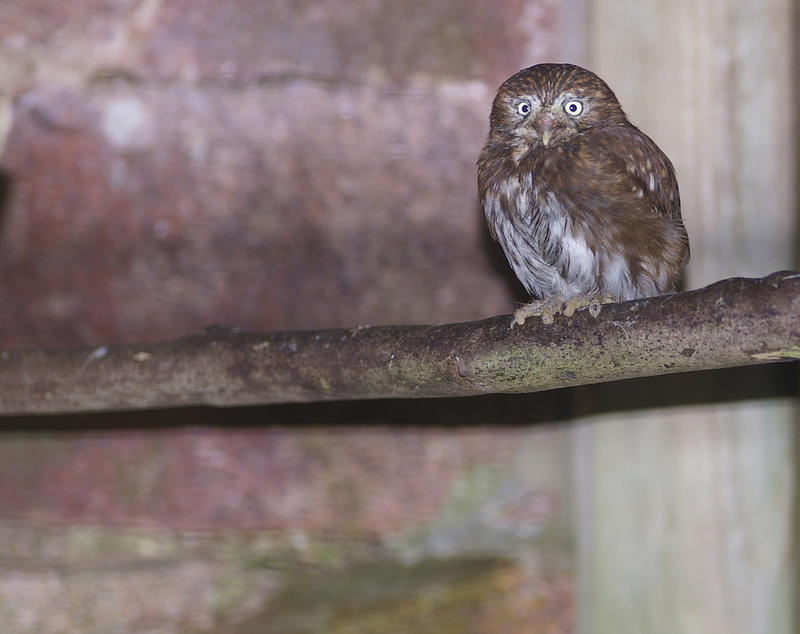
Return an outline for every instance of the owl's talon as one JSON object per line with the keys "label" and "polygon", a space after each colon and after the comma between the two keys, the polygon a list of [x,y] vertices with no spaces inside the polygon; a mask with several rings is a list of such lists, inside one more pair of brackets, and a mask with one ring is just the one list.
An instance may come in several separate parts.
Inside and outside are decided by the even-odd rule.
{"label": "owl's talon", "polygon": [[523,325],[528,317],[541,317],[543,324],[552,324],[554,320],[554,316],[561,313],[565,299],[559,295],[547,298],[533,301],[518,308],[514,313],[510,327],[512,328],[516,325]]}
{"label": "owl's talon", "polygon": [[602,310],[602,305],[617,302],[617,298],[614,297],[607,293],[596,293],[589,297],[588,307],[588,311],[593,318],[597,318]]}
{"label": "owl's talon", "polygon": [[515,311],[510,324],[510,329],[517,325],[523,325],[528,317],[541,317],[542,323],[546,325],[554,323],[554,316],[560,314],[566,317],[572,317],[577,311],[587,309],[590,315],[595,318],[600,314],[603,304],[614,303],[617,299],[606,293],[596,293],[589,296],[585,295],[577,295],[566,299],[561,296],[555,296],[533,301],[519,308]]}

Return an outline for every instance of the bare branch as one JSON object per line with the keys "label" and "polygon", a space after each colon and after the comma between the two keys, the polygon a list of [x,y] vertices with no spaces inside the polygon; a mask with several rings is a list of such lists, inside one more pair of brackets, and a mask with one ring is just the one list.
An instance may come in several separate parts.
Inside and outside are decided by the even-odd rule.
{"label": "bare branch", "polygon": [[53,350],[0,351],[0,414],[69,412],[148,408],[202,404],[223,406],[346,399],[460,396],[502,392],[529,392],[636,377],[763,363],[800,356],[800,273],[779,272],[762,279],[731,278],[697,290],[674,295],[605,306],[596,320],[584,311],[569,318],[557,316],[552,326],[530,318],[523,327],[509,328],[510,315],[473,322],[428,326],[386,326],[291,332],[251,333],[220,327],[166,343]]}

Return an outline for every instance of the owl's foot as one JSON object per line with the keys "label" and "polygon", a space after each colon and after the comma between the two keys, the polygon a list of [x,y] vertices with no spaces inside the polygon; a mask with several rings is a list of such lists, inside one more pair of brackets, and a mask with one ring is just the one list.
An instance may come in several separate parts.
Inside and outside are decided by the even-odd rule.
{"label": "owl's foot", "polygon": [[514,313],[510,326],[512,328],[516,325],[522,325],[530,317],[541,317],[544,324],[549,324],[553,323],[555,314],[562,313],[562,309],[567,301],[563,296],[558,295],[536,300],[535,300],[516,309]]}
{"label": "owl's foot", "polygon": [[614,303],[617,299],[605,293],[597,293],[590,295],[578,295],[568,298],[558,295],[534,301],[515,310],[510,327],[523,324],[528,317],[541,316],[543,324],[553,324],[555,314],[561,314],[567,317],[572,316],[576,311],[587,308],[591,316],[596,318],[600,313],[603,304]]}
{"label": "owl's foot", "polygon": [[587,308],[591,316],[595,318],[600,314],[603,304],[615,303],[619,300],[617,298],[606,293],[595,293],[588,296],[576,296],[588,300],[586,304],[582,305],[578,309],[585,307]]}

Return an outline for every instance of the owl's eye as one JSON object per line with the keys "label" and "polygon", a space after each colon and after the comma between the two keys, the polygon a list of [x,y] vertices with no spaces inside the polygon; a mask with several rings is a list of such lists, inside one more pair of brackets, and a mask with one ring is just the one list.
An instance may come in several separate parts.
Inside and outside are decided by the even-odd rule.
{"label": "owl's eye", "polygon": [[577,100],[570,100],[564,103],[564,110],[568,115],[573,116],[578,116],[582,113],[583,109],[583,105],[581,101]]}
{"label": "owl's eye", "polygon": [[531,107],[529,103],[524,101],[518,104],[516,109],[518,113],[523,116],[527,116],[531,111]]}

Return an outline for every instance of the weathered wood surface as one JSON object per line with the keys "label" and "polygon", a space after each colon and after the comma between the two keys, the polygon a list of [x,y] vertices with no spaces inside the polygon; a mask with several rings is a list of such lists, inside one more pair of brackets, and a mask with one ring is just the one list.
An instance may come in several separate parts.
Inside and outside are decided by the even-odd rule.
{"label": "weathered wood surface", "polygon": [[[694,407],[667,401],[660,406],[600,415],[585,407],[586,415],[574,423],[576,494],[579,634],[672,634],[683,631],[710,634],[790,634],[797,631],[796,589],[796,440],[798,401],[788,390],[780,396],[771,390],[771,372],[750,372],[749,396],[712,398],[712,391],[735,391],[722,372],[707,379],[708,400]],[[796,1],[784,0],[710,2],[694,1],[593,0],[583,5],[586,14],[583,61],[611,85],[632,121],[654,139],[675,165],[693,255],[683,274],[690,288],[733,276],[759,277],[776,270],[797,266],[797,121],[795,109],[798,82]]]}
{"label": "weathered wood surface", "polygon": [[510,316],[500,316],[480,321],[440,325],[358,327],[350,329],[264,333],[243,332],[221,326],[165,343],[48,350],[9,350],[0,352],[0,413],[49,413],[150,408],[199,404],[223,406],[346,399],[435,397],[530,392],[644,376],[755,364],[797,357],[800,349],[800,274],[779,272],[762,279],[733,278],[696,290],[673,295],[606,306],[596,320],[584,311],[571,317],[558,317],[551,326],[533,318],[521,327],[509,328]]}

